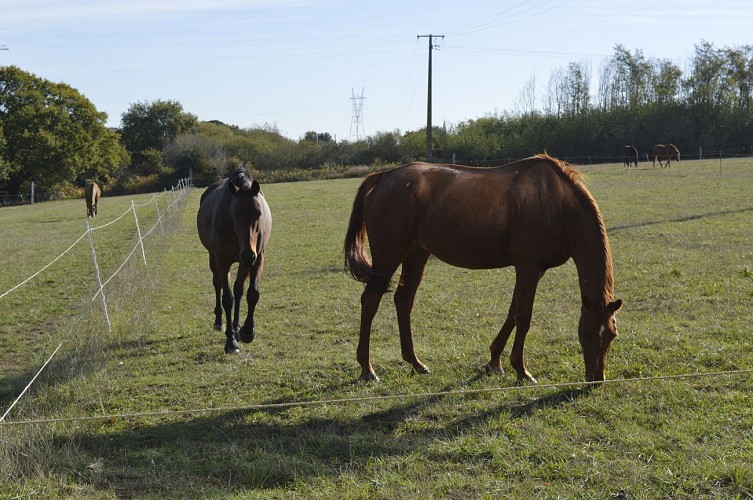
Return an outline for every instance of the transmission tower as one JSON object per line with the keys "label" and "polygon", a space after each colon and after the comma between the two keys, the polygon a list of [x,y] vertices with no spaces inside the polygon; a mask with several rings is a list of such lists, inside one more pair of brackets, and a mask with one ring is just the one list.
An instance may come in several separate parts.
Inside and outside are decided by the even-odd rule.
{"label": "transmission tower", "polygon": [[363,122],[363,101],[365,98],[363,94],[364,92],[363,87],[360,95],[356,95],[352,88],[352,97],[350,98],[352,102],[352,118],[350,130],[350,138],[356,141],[366,138]]}

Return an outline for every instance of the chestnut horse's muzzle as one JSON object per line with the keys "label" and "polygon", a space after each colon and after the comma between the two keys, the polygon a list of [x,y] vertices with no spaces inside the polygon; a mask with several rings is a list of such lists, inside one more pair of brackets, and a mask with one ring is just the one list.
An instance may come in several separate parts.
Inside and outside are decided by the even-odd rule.
{"label": "chestnut horse's muzzle", "polygon": [[243,250],[240,255],[240,262],[247,266],[252,266],[256,261],[257,255],[254,251],[250,250]]}

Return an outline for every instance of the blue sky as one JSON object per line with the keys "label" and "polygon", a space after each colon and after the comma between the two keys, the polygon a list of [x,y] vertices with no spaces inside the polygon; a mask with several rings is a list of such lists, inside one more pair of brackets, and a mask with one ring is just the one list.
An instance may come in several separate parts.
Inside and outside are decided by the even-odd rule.
{"label": "blue sky", "polygon": [[703,39],[719,48],[752,44],[753,8],[748,0],[699,1],[695,0],[496,0],[482,1],[196,0],[3,0],[0,10],[0,47],[0,65],[15,65],[42,78],[71,85],[85,95],[99,110],[108,113],[108,126],[119,126],[122,113],[133,103],[160,99],[177,101],[201,120],[218,120],[245,128],[270,123],[290,138],[297,139],[309,130],[331,133],[339,140],[351,137],[352,93],[363,94],[362,125],[367,136],[382,131],[420,129],[426,122],[428,40],[416,35],[445,34],[434,54],[433,124],[453,124],[492,113],[514,110],[527,83],[535,76],[537,94],[542,97],[551,73],[573,61],[589,61],[595,73],[617,44],[642,51],[646,57],[672,60],[684,70],[696,46]]}

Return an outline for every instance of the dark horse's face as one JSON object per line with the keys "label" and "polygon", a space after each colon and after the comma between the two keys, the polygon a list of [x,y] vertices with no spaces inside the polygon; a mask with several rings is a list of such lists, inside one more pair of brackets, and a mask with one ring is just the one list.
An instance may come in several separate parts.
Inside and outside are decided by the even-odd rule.
{"label": "dark horse's face", "polygon": [[578,331],[584,357],[586,376],[586,381],[605,381],[605,367],[607,353],[612,342],[617,335],[617,327],[615,315],[622,305],[622,301],[618,300],[605,305],[594,304],[584,297]]}
{"label": "dark horse's face", "polygon": [[263,215],[260,197],[260,184],[255,180],[251,181],[244,173],[240,173],[238,176],[230,179],[230,189],[234,197],[232,208],[235,234],[239,243],[239,260],[242,265],[251,266],[256,262],[258,255],[257,244],[260,240],[261,225],[260,221]]}

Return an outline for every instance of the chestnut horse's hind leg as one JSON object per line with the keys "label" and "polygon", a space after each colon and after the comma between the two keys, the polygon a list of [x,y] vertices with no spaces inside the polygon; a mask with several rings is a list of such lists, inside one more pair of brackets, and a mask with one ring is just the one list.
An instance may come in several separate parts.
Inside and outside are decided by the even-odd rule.
{"label": "chestnut horse's hind leg", "polygon": [[366,286],[361,296],[361,315],[359,341],[357,348],[357,360],[361,366],[362,370],[361,379],[367,381],[379,381],[370,361],[370,336],[373,320],[378,310],[382,295],[387,291],[387,282],[381,282],[378,284],[372,279]]}
{"label": "chestnut horse's hind leg", "polygon": [[490,351],[491,355],[489,363],[486,368],[487,373],[494,373],[503,374],[504,371],[501,365],[501,355],[512,331],[515,326],[515,311],[516,303],[514,292],[506,319],[500,331],[490,346]]}
{"label": "chestnut horse's hind leg", "polygon": [[422,279],[425,266],[430,256],[429,252],[420,247],[416,247],[408,255],[403,262],[402,269],[397,289],[394,295],[394,302],[396,307],[400,336],[402,358],[411,364],[417,373],[429,373],[428,367],[421,362],[415,354],[411,328],[411,314],[417,289]]}
{"label": "chestnut horse's hind leg", "polygon": [[264,261],[264,252],[258,255],[257,261],[250,273],[250,283],[247,295],[247,302],[248,310],[246,318],[240,331],[239,338],[243,343],[249,343],[253,341],[255,337],[255,331],[254,316],[255,308],[260,298],[259,283],[263,269]]}

